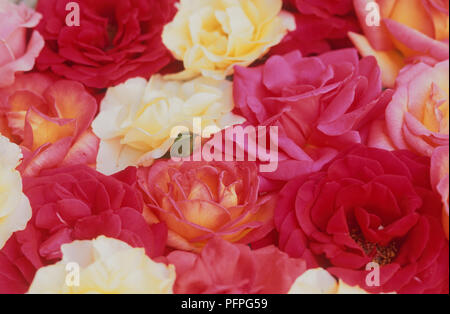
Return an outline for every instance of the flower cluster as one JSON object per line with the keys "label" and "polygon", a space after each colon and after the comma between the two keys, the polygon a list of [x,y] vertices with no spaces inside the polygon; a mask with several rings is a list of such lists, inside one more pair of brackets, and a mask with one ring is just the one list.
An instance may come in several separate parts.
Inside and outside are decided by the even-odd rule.
{"label": "flower cluster", "polygon": [[446,0],[71,0],[0,0],[0,294],[65,294],[100,293],[109,294],[364,294],[368,293],[447,294],[449,290],[449,6]]}

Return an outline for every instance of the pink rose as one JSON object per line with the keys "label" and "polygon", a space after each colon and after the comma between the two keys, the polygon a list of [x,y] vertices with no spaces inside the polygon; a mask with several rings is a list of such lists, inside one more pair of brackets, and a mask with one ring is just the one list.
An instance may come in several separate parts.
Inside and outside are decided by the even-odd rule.
{"label": "pink rose", "polygon": [[138,173],[138,182],[144,193],[144,200],[149,209],[146,213],[147,220],[155,223],[164,221],[169,229],[168,246],[176,249],[199,252],[213,237],[219,237],[230,242],[249,244],[263,239],[274,229],[273,220],[273,213],[276,203],[276,196],[272,194],[259,195],[259,183],[257,169],[255,163],[245,162],[175,162],[171,160],[161,160],[146,168],[139,168]]}
{"label": "pink rose", "polygon": [[205,248],[199,255],[190,252],[180,251],[171,252],[167,260],[176,266],[177,276],[173,292],[180,294],[190,293],[201,294],[286,294],[294,282],[306,269],[306,262],[301,259],[291,258],[274,246],[267,247],[252,251],[248,246],[241,244],[232,244],[219,238],[215,238],[209,241]]}
{"label": "pink rose", "polygon": [[338,152],[356,143],[364,142],[371,121],[381,116],[391,98],[392,91],[382,91],[379,69],[373,56],[359,60],[357,51],[352,48],[330,52],[317,57],[305,58],[297,51],[281,56],[273,56],[262,66],[254,68],[236,67],[234,83],[234,97],[236,105],[242,115],[253,125],[277,126],[279,135],[279,163],[276,172],[263,174],[267,179],[285,181],[306,173],[320,170],[322,166],[335,157]]}
{"label": "pink rose", "polygon": [[42,16],[35,12],[24,4],[19,5],[13,4],[7,1],[0,2],[0,88],[10,85],[14,82],[14,77],[16,72],[30,71],[34,66],[35,60],[44,46],[44,41],[41,35],[37,31],[33,31],[30,38],[27,30],[37,26]]}
{"label": "pink rose", "polygon": [[449,239],[449,145],[438,148],[434,150],[431,160],[431,182],[433,187],[437,193],[441,196],[443,205],[442,217],[444,229],[447,239]]}
{"label": "pink rose", "polygon": [[395,92],[391,101],[386,110],[385,121],[378,121],[373,124],[369,142],[371,146],[390,150],[407,149],[426,156],[430,157],[436,147],[448,145],[449,139],[449,96],[448,92],[449,78],[449,60],[437,64],[433,67],[423,63],[408,66],[404,68],[397,79]]}

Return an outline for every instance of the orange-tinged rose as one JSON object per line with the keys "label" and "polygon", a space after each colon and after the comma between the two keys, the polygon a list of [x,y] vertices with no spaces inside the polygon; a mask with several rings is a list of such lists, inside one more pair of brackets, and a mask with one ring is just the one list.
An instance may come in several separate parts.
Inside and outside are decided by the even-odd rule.
{"label": "orange-tinged rose", "polygon": [[[359,18],[365,36],[353,33],[348,34],[363,56],[372,55],[376,57],[383,71],[383,81],[386,87],[392,87],[400,70],[405,64],[418,59],[432,64],[448,59],[449,55],[448,41],[449,37],[449,2],[445,0],[354,0],[355,9]],[[367,15],[377,13],[367,11],[367,4],[375,1],[379,7],[381,22],[379,26],[373,25]]]}
{"label": "orange-tinged rose", "polygon": [[230,242],[249,244],[261,239],[273,230],[273,213],[276,200],[272,194],[260,196],[257,167],[254,163],[240,162],[176,162],[171,160],[157,161],[152,167],[139,169],[139,184],[145,193],[148,210],[145,217],[150,222],[164,221],[167,225],[169,230],[168,245],[177,249],[193,251],[199,251],[211,239],[217,236]]}
{"label": "orange-tinged rose", "polygon": [[63,165],[80,164],[95,164],[99,141],[97,137],[90,130],[91,123],[97,111],[97,103],[94,97],[87,92],[83,85],[77,82],[64,80],[57,80],[51,76],[37,73],[18,75],[13,85],[0,89],[0,133],[7,137],[17,144],[21,146],[24,156],[24,160],[19,169],[24,176],[32,176],[38,174],[40,170]]}

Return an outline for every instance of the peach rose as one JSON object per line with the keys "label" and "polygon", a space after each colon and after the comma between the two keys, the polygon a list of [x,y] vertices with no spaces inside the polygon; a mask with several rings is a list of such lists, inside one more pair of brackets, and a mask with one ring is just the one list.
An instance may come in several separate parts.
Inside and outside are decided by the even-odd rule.
{"label": "peach rose", "polygon": [[449,146],[443,146],[436,149],[433,153],[431,161],[431,176],[432,184],[436,191],[441,195],[443,204],[443,226],[448,240],[449,238]]}
{"label": "peach rose", "polygon": [[142,168],[138,170],[139,183],[146,196],[145,200],[149,210],[145,214],[147,219],[150,223],[165,222],[169,228],[168,245],[176,249],[192,251],[200,251],[208,241],[215,237],[219,237],[230,242],[249,244],[262,239],[274,229],[273,216],[276,199],[272,194],[259,196],[259,183],[257,167],[255,163],[243,162],[177,162],[170,160],[164,161],[158,161],[149,168]]}
{"label": "peach rose", "polygon": [[13,85],[5,88],[0,88],[0,132],[22,147],[24,160],[19,169],[24,176],[33,176],[38,174],[40,170],[64,165],[83,164],[94,165],[98,149],[99,140],[90,130],[90,125],[97,111],[97,103],[94,97],[87,92],[83,85],[77,82],[64,80],[57,80],[50,76],[37,73],[28,73],[17,76]]}
{"label": "peach rose", "polygon": [[[383,71],[383,82],[386,87],[392,87],[400,70],[405,64],[418,59],[425,60],[431,64],[449,59],[449,4],[448,0],[354,0],[355,9],[360,20],[365,36],[353,33],[349,34],[350,38],[363,56],[372,55],[376,57]],[[367,5],[372,2],[378,4],[381,22],[378,26],[371,23],[371,15],[377,15],[377,11],[367,11]]]}
{"label": "peach rose", "polygon": [[397,80],[395,93],[391,102],[386,109],[385,121],[378,121],[373,124],[369,140],[370,146],[391,150],[408,149],[422,155],[431,157],[435,148],[448,145],[449,139],[449,60],[437,64],[433,67],[423,63],[407,66],[401,72]]}
{"label": "peach rose", "polygon": [[28,30],[38,25],[41,15],[29,8],[24,4],[17,5],[4,0],[0,0],[0,88],[13,84],[16,72],[22,72],[31,70],[34,66],[35,60],[44,46],[44,41],[41,35],[37,31],[33,31],[30,38],[27,34]]}

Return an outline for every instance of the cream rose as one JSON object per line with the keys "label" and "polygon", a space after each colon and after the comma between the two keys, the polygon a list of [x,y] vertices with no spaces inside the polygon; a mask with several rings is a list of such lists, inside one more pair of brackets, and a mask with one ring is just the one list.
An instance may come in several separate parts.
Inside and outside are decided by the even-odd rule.
{"label": "cream rose", "polygon": [[19,165],[22,155],[21,150],[17,145],[10,142],[7,138],[0,135],[0,250],[15,231],[23,230],[26,226],[31,217],[32,213],[31,207],[28,198],[22,193],[22,181],[20,173],[14,169]]}
{"label": "cream rose", "polygon": [[294,283],[290,289],[289,294],[369,294],[366,291],[358,287],[353,287],[349,286],[340,280],[338,283],[335,278],[324,269],[319,268],[317,269],[311,269],[302,274]]}
{"label": "cream rose", "polygon": [[181,126],[193,131],[194,126],[193,119],[197,117],[201,118],[202,127],[212,126],[221,129],[237,124],[244,123],[244,119],[233,114],[232,83],[228,81],[217,81],[213,79],[202,77],[183,83],[176,81],[166,80],[157,74],[151,78],[149,82],[142,78],[135,78],[115,87],[109,89],[101,105],[100,113],[93,123],[93,131],[101,140],[97,161],[97,170],[107,175],[115,173],[124,169],[129,166],[149,166],[154,159],[163,157],[169,150],[175,140],[171,135],[173,128]]}
{"label": "cream rose", "polygon": [[89,241],[77,241],[62,246],[63,260],[55,264],[39,269],[31,285],[28,293],[33,294],[91,294],[95,293],[106,294],[171,294],[176,275],[174,266],[154,262],[145,254],[145,250],[140,248],[133,248],[121,241],[101,236],[95,240]]}
{"label": "cream rose", "polygon": [[280,43],[287,32],[296,28],[295,19],[289,13],[282,11],[282,0],[181,0],[178,7],[178,12],[173,21],[165,26],[163,33],[163,42],[173,54],[175,58],[184,62],[185,71],[171,77],[179,79],[188,79],[200,74],[222,80],[225,76],[232,74],[234,65],[248,66],[256,60],[266,54],[270,48]]}

